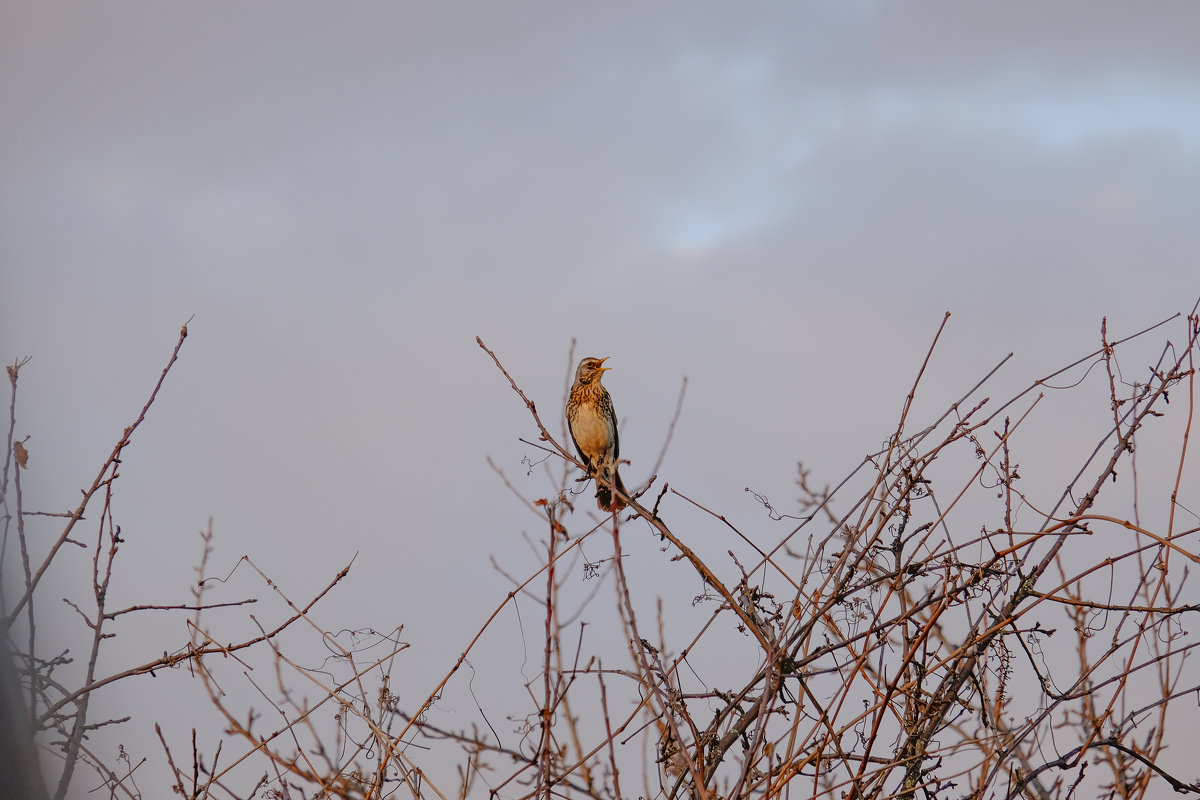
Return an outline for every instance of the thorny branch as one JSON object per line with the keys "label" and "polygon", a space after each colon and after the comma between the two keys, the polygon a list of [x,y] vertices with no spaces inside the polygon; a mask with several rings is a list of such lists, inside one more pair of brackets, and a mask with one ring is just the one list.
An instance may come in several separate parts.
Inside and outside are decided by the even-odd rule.
{"label": "thorny branch", "polygon": [[[92,602],[69,601],[93,637],[82,683],[60,680],[69,659],[36,655],[40,581],[48,566],[24,551],[25,587],[3,614],[10,641],[21,641],[24,686],[39,728],[60,731],[60,792],[78,763],[90,765],[114,796],[140,797],[132,780],[144,761],[108,765],[87,740],[100,725],[88,717],[88,698],[112,683],[187,665],[225,726],[221,734],[192,730],[186,746],[166,727],[158,731],[173,790],[185,797],[286,797],[723,798],[989,798],[1152,797],[1164,783],[1177,793],[1200,793],[1167,732],[1197,725],[1200,684],[1186,664],[1200,645],[1188,631],[1200,609],[1186,587],[1200,548],[1189,448],[1200,321],[1195,310],[1141,363],[1149,336],[1176,318],[1116,340],[1102,322],[1099,349],[998,402],[983,394],[1012,356],[1005,356],[927,422],[914,419],[948,314],[925,352],[910,354],[916,375],[883,442],[842,481],[817,489],[811,467],[800,467],[795,517],[759,498],[766,518],[724,513],[664,483],[646,503],[683,408],[685,378],[651,475],[621,514],[601,515],[572,505],[571,478],[582,467],[494,351],[476,339],[529,412],[536,435],[527,437],[547,495],[491,466],[543,530],[530,569],[496,566],[513,584],[437,681],[393,692],[402,631],[330,630],[317,619],[315,605],[348,576],[349,565],[301,604],[259,565],[244,557],[223,581],[247,578],[285,609],[272,624],[248,613],[263,601],[239,584],[235,601],[208,597],[219,581],[206,578],[214,538],[210,523],[191,603],[107,607],[105,590],[124,539],[107,503],[90,541]],[[96,668],[103,627],[120,616],[152,612],[189,611],[191,640],[146,663],[102,674]],[[539,608],[538,654],[510,696],[478,698],[461,674],[490,669],[475,656],[485,638],[515,617],[523,639],[529,603]],[[49,553],[83,537],[72,533],[92,497],[110,497],[121,458],[180,351],[183,334],[149,401],[119,442]],[[10,514],[8,488],[20,510],[20,483],[9,477],[10,461],[29,458],[14,432],[17,363],[9,369],[13,392],[4,488],[5,538],[37,511]],[[1034,445],[1064,426],[1087,431],[1092,443],[1047,457]],[[207,615],[244,613],[258,633],[230,641]],[[443,701],[467,692],[478,718],[447,724]],[[693,598],[679,587],[683,575],[701,592]],[[302,639],[325,656],[307,659]],[[515,744],[499,720],[515,725]],[[454,778],[441,766],[457,758]]]}
{"label": "thorny branch", "polygon": [[[708,512],[760,558],[729,587],[714,563],[675,533],[658,503],[653,512],[631,497],[625,535],[642,522],[715,591],[720,607],[673,659],[639,646],[633,606],[620,604],[635,667],[628,675],[640,700],[634,713],[649,714],[663,732],[657,761],[663,795],[778,796],[800,779],[815,796],[912,797],[966,780],[970,797],[1031,792],[1040,797],[1064,797],[1068,784],[1037,782],[1048,769],[1075,769],[1083,752],[1097,742],[1115,741],[1135,759],[1168,776],[1160,761],[1167,698],[1200,691],[1200,685],[1181,684],[1179,666],[1192,650],[1175,621],[1200,609],[1177,601],[1188,570],[1176,576],[1163,566],[1170,555],[1200,562],[1197,529],[1173,534],[1194,403],[1191,393],[1198,325],[1194,311],[1188,319],[1185,339],[1140,382],[1125,384],[1115,361],[1125,346],[1164,323],[1111,343],[1104,328],[1101,349],[1038,381],[990,412],[991,400],[971,400],[1003,362],[932,423],[910,435],[908,415],[934,348],[926,353],[887,446],[862,462],[873,471],[871,482],[842,516],[829,511],[856,476],[805,500],[833,524],[785,563],[776,555],[785,543],[822,519],[812,512],[773,548],[760,549],[723,515]],[[1088,487],[1064,516],[1052,507],[1034,527],[1017,528],[1040,504],[1029,490],[1020,490],[1016,458],[1028,420],[1044,396],[1052,380],[1098,359],[1104,364],[1112,428],[1100,433],[1101,447],[1111,438],[1105,462],[1086,456],[1078,474],[1088,474]],[[1186,380],[1189,394],[1166,533],[1097,508],[1128,464],[1140,430],[1166,413],[1173,390]],[[757,667],[744,676],[741,690],[714,693],[710,678],[689,692],[680,672],[729,613],[757,651]],[[1074,626],[1084,649],[1099,630],[1088,615],[1104,610],[1139,620],[1131,633],[1092,655],[1078,678],[1069,681],[1059,658],[1045,655],[1062,620],[1060,608],[1089,621]],[[1150,745],[1129,743],[1130,722],[1119,723],[1113,736],[1097,738],[1116,708],[1134,698],[1161,717]],[[1153,550],[1158,568],[1133,572],[1145,599],[1121,602],[1093,592],[1100,570],[1116,575]],[[963,519],[978,513],[989,473],[1000,490],[1002,524],[963,536]],[[571,454],[549,436],[533,404],[495,354],[480,342],[532,413],[544,447],[574,464]],[[1134,544],[1097,555],[1071,545],[1113,530],[1124,531]],[[1066,756],[1046,756],[1049,729],[1079,731],[1081,745]],[[617,737],[606,725],[595,748],[581,747],[577,763],[598,767]],[[978,462],[961,484],[941,466],[962,451]],[[1010,695],[1008,688],[1025,671],[1037,677],[1041,698]],[[707,722],[695,718],[686,697],[720,698],[716,714]],[[1039,387],[1041,391],[1015,419],[1000,414]],[[1159,700],[1137,676],[1158,668]],[[1023,778],[1005,788],[1003,766],[1017,764]],[[629,597],[627,574],[616,565],[608,574]],[[1089,712],[1081,700],[1108,692],[1103,708]],[[1035,712],[1024,725],[1008,721],[1020,706]],[[1167,782],[1177,791],[1200,791],[1172,776]],[[792,600],[776,600],[774,585],[792,591]],[[610,719],[611,689],[597,715]],[[995,435],[994,447],[984,448],[983,436]],[[726,758],[740,741],[739,758]]]}

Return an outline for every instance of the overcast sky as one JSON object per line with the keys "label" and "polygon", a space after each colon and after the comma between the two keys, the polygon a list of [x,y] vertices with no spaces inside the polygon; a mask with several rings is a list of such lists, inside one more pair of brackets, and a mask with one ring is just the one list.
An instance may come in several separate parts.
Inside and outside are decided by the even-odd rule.
{"label": "overcast sky", "polygon": [[[796,461],[835,482],[887,435],[944,311],[954,313],[930,373],[928,415],[948,404],[1009,351],[1004,386],[1020,387],[1095,348],[1102,316],[1119,336],[1191,308],[1200,290],[1200,4],[1103,2],[734,4],[364,3],[205,4],[8,2],[0,13],[0,341],[6,363],[25,355],[17,435],[31,434],[27,506],[68,508],[147,397],[184,321],[193,319],[181,360],[125,461],[117,513],[126,530],[130,602],[185,601],[201,529],[212,516],[221,571],[246,552],[299,595],[359,553],[352,583],[328,605],[331,627],[407,625],[413,675],[437,676],[509,588],[488,562],[492,554],[522,575],[532,567],[521,533],[543,534],[484,462],[488,455],[531,496],[548,491],[544,478],[526,475],[530,419],[473,337],[491,345],[557,431],[568,354],[608,356],[629,485],[644,481],[657,456],[684,376],[689,392],[661,478],[748,526],[765,520],[747,485],[792,511]],[[694,535],[721,553],[720,527],[698,527]]]}

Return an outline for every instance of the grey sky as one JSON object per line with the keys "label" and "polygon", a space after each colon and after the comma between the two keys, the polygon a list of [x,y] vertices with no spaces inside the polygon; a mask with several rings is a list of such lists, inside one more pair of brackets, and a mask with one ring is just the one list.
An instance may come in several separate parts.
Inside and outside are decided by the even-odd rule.
{"label": "grey sky", "polygon": [[[752,486],[789,511],[798,459],[835,481],[887,435],[943,311],[954,311],[924,411],[940,409],[1012,350],[1005,386],[1022,386],[1096,347],[1101,316],[1119,336],[1191,307],[1200,291],[1200,6],[1193,3],[836,3],[749,7],[722,3],[642,4],[207,4],[14,2],[0,10],[0,257],[3,358],[35,357],[23,374],[18,434],[31,433],[30,505],[66,507],[144,401],[184,321],[195,315],[183,357],[125,464],[118,514],[127,531],[131,602],[185,600],[200,527],[213,515],[221,567],[247,552],[301,593],[359,551],[355,582],[330,603],[329,625],[408,626],[414,675],[443,671],[508,587],[487,561],[495,553],[518,574],[532,564],[519,535],[534,522],[486,467],[487,454],[532,495],[547,489],[520,464],[533,429],[520,403],[472,339],[477,333],[498,352],[556,431],[568,354],[609,356],[629,485],[644,480],[661,444],[683,375],[690,390],[662,478],[748,525],[764,518],[743,487]],[[696,532],[722,553],[719,529]]]}

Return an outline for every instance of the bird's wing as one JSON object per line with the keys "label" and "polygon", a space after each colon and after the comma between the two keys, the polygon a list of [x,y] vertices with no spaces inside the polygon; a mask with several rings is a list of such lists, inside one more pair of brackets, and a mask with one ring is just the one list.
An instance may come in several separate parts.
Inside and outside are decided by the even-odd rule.
{"label": "bird's wing", "polygon": [[619,434],[617,422],[615,415],[615,410],[610,401],[607,410],[612,433],[612,457],[614,465],[619,461]]}

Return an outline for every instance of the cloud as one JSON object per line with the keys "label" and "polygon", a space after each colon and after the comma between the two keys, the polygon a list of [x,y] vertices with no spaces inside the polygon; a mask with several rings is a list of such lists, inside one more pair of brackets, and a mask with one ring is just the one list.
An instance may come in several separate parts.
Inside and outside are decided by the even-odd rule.
{"label": "cloud", "polygon": [[[1200,194],[1198,5],[1161,4],[1153,15],[1121,3],[992,4],[853,2],[746,10],[704,2],[649,8],[528,3],[366,7],[263,3],[215,13],[210,6],[18,7],[0,31],[0,101],[8,111],[0,157],[0,259],[6,298],[0,341],[36,357],[26,386],[35,460],[73,476],[118,432],[183,320],[197,314],[184,356],[127,465],[129,530],[171,530],[161,556],[215,513],[229,550],[279,553],[289,568],[318,570],[351,541],[371,579],[352,589],[339,613],[381,605],[369,590],[387,582],[389,616],[446,595],[444,618],[412,620],[433,663],[475,619],[479,597],[449,597],[454,580],[487,594],[489,552],[512,553],[527,520],[483,459],[489,454],[524,488],[539,480],[525,410],[472,340],[481,333],[556,426],[569,346],[608,356],[633,477],[650,468],[685,374],[690,395],[662,477],[745,519],[760,512],[743,490],[749,483],[785,507],[800,457],[824,475],[854,462],[886,433],[944,310],[955,312],[930,375],[931,395],[953,397],[1010,350],[1016,383],[1094,348],[1100,317],[1127,332],[1192,304]],[[166,591],[193,577],[185,564],[147,576]],[[56,478],[45,496],[72,497],[79,487]]]}

